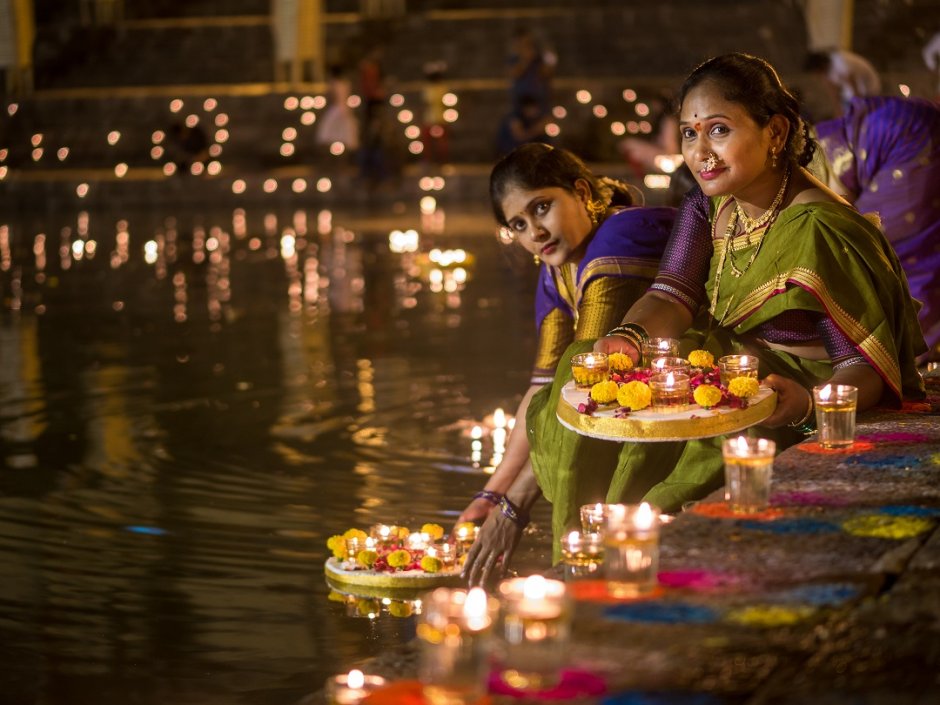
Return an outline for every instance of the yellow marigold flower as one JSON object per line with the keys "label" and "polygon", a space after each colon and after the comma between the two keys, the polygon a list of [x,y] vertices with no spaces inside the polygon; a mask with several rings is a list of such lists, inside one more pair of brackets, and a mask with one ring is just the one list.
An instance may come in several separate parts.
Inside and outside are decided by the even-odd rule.
{"label": "yellow marigold flower", "polygon": [[740,398],[745,398],[756,395],[759,390],[759,384],[758,380],[750,377],[737,377],[729,381],[728,386],[728,393]]}
{"label": "yellow marigold flower", "polygon": [[600,404],[606,404],[617,400],[619,385],[615,382],[608,380],[594,384],[590,391],[590,395],[593,400]]}
{"label": "yellow marigold flower", "polygon": [[406,550],[400,549],[390,552],[387,558],[388,565],[394,568],[401,568],[409,565],[412,561],[412,555]]}
{"label": "yellow marigold flower", "polygon": [[429,573],[437,573],[442,569],[443,565],[441,560],[435,557],[425,555],[420,562],[421,569]]}
{"label": "yellow marigold flower", "polygon": [[636,412],[649,406],[651,402],[651,392],[650,388],[646,383],[639,381],[632,381],[621,386],[617,394],[617,401],[622,407],[626,407]]}
{"label": "yellow marigold flower", "polygon": [[444,534],[444,529],[439,525],[431,523],[426,523],[421,527],[420,532],[428,534],[433,540],[440,540]]}
{"label": "yellow marigold flower", "polygon": [[330,550],[335,558],[345,558],[346,552],[345,537],[338,535],[334,535],[328,539],[327,544],[328,549]]}
{"label": "yellow marigold flower", "polygon": [[690,352],[687,358],[691,366],[698,367],[709,368],[714,366],[714,356],[709,351],[703,350],[695,350]]}
{"label": "yellow marigold flower", "polygon": [[414,606],[412,602],[402,601],[393,601],[388,606],[388,611],[389,615],[399,618],[406,618],[411,616],[414,612]]}
{"label": "yellow marigold flower", "polygon": [[364,549],[359,551],[356,557],[356,562],[360,565],[366,568],[372,568],[378,557],[376,550]]}
{"label": "yellow marigold flower", "polygon": [[693,396],[696,403],[700,406],[705,408],[709,408],[717,404],[721,401],[722,395],[721,390],[712,385],[706,384],[700,384],[694,391]]}
{"label": "yellow marigold flower", "polygon": [[355,528],[351,528],[345,532],[342,536],[343,540],[344,539],[358,538],[361,542],[366,540],[367,536],[366,532]]}
{"label": "yellow marigold flower", "polygon": [[630,371],[633,367],[633,363],[631,358],[627,354],[621,353],[612,353],[608,355],[608,366],[610,370],[617,372]]}

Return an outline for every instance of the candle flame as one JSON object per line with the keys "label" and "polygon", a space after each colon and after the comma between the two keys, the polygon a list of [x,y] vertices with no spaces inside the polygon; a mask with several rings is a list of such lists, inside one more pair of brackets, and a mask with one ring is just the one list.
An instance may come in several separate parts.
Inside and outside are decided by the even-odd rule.
{"label": "candle flame", "polygon": [[365,541],[366,548],[369,549],[374,549],[375,545],[375,540],[371,537],[367,537]]}
{"label": "candle flame", "polygon": [[657,517],[655,516],[649,503],[643,502],[639,507],[634,518],[634,522],[637,528],[646,529],[651,528]]}
{"label": "candle flame", "polygon": [[567,540],[570,545],[576,545],[580,543],[580,532],[576,531],[571,531],[568,535]]}
{"label": "candle flame", "polygon": [[659,348],[661,351],[665,351],[669,350],[670,346],[670,342],[667,340],[661,340],[658,344]]}
{"label": "candle flame", "polygon": [[347,676],[347,685],[353,689],[359,689],[363,687],[365,681],[363,672],[357,669],[352,669]]}
{"label": "candle flame", "polygon": [[595,357],[591,354],[590,354],[585,357],[584,361],[586,366],[593,366],[595,363]]}
{"label": "candle flame", "polygon": [[468,628],[475,631],[480,630],[488,626],[489,621],[487,613],[487,596],[485,590],[479,587],[471,588],[467,595],[466,600],[463,606],[463,612],[466,619]]}
{"label": "candle flame", "polygon": [[824,401],[828,401],[832,394],[832,384],[828,384],[819,391],[819,396],[820,400]]}
{"label": "candle flame", "polygon": [[534,575],[525,579],[523,586],[523,594],[526,599],[537,600],[544,599],[547,593],[546,579],[542,576],[538,575]]}
{"label": "candle flame", "polygon": [[666,382],[666,387],[671,387],[675,386],[675,374],[671,371],[667,373]]}

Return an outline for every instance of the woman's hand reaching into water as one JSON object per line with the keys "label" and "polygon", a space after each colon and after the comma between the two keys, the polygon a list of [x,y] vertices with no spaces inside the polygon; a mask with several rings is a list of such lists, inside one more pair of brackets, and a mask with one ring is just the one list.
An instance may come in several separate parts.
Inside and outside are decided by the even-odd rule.
{"label": "woman's hand reaching into water", "polygon": [[463,575],[468,581],[469,587],[486,585],[493,577],[502,578],[506,571],[523,532],[523,527],[498,511],[493,511],[483,524],[476,540],[470,549],[463,570]]}

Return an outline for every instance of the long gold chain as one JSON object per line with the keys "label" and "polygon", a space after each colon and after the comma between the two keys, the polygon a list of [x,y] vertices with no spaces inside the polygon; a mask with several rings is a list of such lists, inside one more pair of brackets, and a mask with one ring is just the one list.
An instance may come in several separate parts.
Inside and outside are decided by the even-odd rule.
{"label": "long gold chain", "polygon": [[[790,174],[789,165],[785,172],[780,188],[769,209],[755,220],[751,220],[736,201],[735,208],[729,216],[729,220],[721,243],[722,249],[717,267],[710,310],[714,318],[717,314],[717,304],[722,274],[726,259],[729,263],[734,277],[739,278],[747,271],[756,258],[767,232],[772,224],[772,220],[777,213],[785,195]],[[757,228],[767,223],[767,228],[762,232],[748,261],[742,269],[738,269],[733,262],[732,243],[737,224],[739,218],[741,218],[745,234],[749,235]],[[733,294],[719,322],[719,326],[729,312],[734,299]],[[717,221],[713,223],[712,236],[714,241]]]}

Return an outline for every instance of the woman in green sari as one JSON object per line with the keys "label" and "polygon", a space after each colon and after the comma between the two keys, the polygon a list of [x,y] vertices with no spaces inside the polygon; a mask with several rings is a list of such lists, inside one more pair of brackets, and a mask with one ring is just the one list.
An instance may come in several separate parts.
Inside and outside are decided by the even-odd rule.
{"label": "woman in green sari", "polygon": [[[684,337],[686,349],[702,347],[718,355],[745,351],[760,357],[762,382],[777,391],[777,409],[763,424],[759,434],[776,438],[780,450],[804,437],[814,417],[812,386],[829,381],[858,387],[858,410],[924,395],[914,359],[926,349],[901,266],[880,230],[806,171],[815,147],[799,114],[797,103],[767,61],[744,54],[730,54],[707,61],[691,74],[680,91],[680,137],[684,159],[700,187],[691,196],[710,227],[672,235],[654,286],[627,312],[624,323],[596,342],[571,346],[565,356],[587,349],[627,353],[637,362],[644,337]],[[552,385],[533,397],[526,417],[532,472],[520,476],[505,496],[516,517],[492,513],[468,557],[465,573],[473,584],[490,578],[507,546],[514,546],[529,507],[543,494],[553,505],[554,556],[558,558],[558,539],[579,523],[578,508],[585,503],[648,501],[669,512],[679,509],[684,502],[700,498],[723,485],[721,438],[676,442],[618,444],[584,437],[562,427],[555,415],[560,389],[571,377],[570,367],[561,365]]]}

